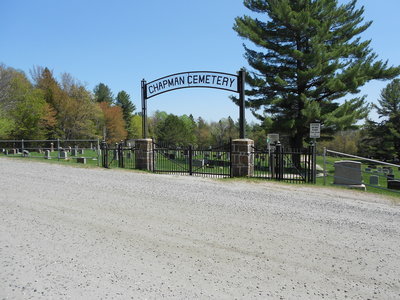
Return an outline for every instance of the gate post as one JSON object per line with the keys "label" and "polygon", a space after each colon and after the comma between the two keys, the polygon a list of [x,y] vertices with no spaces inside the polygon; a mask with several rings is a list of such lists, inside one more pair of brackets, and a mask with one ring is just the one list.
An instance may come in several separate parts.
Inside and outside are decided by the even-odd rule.
{"label": "gate post", "polygon": [[108,168],[108,152],[107,145],[105,141],[102,141],[101,146],[102,163],[102,167],[107,168]]}
{"label": "gate post", "polygon": [[193,146],[191,145],[189,145],[188,152],[189,152],[188,154],[189,170],[189,175],[192,176],[193,174]]}
{"label": "gate post", "polygon": [[310,164],[309,169],[310,167],[310,177],[308,180],[309,183],[316,183],[316,150],[315,143],[312,143],[309,147],[309,154],[308,152],[309,158],[311,154]]}
{"label": "gate post", "polygon": [[232,159],[231,164],[231,171],[232,177],[252,177],[254,174],[254,152],[253,154],[254,141],[250,139],[233,139],[232,142],[232,150],[231,155]]}
{"label": "gate post", "polygon": [[275,162],[276,169],[275,173],[277,181],[278,180],[283,180],[284,178],[284,157],[282,149],[282,146],[279,141],[276,145],[275,155],[276,159],[276,164]]}
{"label": "gate post", "polygon": [[118,163],[120,168],[124,168],[124,164],[123,149],[123,144],[122,142],[118,144],[118,155],[119,161]]}
{"label": "gate post", "polygon": [[152,171],[153,169],[153,143],[152,139],[136,139],[135,142],[136,150],[135,148],[136,153],[135,158],[136,168],[141,170],[145,170]]}

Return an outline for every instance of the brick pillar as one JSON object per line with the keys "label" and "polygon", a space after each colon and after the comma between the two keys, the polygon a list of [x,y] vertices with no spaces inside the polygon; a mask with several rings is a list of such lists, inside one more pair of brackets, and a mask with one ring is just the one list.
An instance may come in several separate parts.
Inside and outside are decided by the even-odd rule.
{"label": "brick pillar", "polygon": [[153,143],[152,139],[137,139],[139,140],[135,140],[136,162],[136,168],[141,170],[145,170],[152,171],[153,169]]}
{"label": "brick pillar", "polygon": [[232,142],[232,177],[249,177],[253,176],[254,172],[254,152],[253,154],[254,141],[250,139],[233,139]]}

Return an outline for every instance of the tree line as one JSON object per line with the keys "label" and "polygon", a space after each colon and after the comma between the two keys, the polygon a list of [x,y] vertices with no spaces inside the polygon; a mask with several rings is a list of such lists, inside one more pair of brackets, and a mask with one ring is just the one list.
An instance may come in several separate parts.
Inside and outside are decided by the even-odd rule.
{"label": "tree line", "polygon": [[[108,143],[113,143],[128,139],[142,138],[142,117],[140,113],[136,112],[136,108],[126,91],[119,91],[116,96],[106,84],[100,83],[91,91],[83,84],[68,73],[62,73],[58,81],[52,71],[45,67],[36,67],[30,71],[31,79],[23,72],[1,64],[0,69],[0,139],[101,139],[105,138]],[[207,146],[225,143],[231,138],[239,138],[239,123],[230,117],[214,122],[208,122],[200,117],[195,120],[192,115],[178,116],[164,112],[158,111],[148,118],[149,133],[156,141],[178,145],[189,145]],[[246,127],[253,137],[266,135],[258,124],[252,124]]]}
{"label": "tree line", "polygon": [[[48,68],[35,67],[30,73],[33,79],[29,80],[25,73],[0,64],[0,139],[80,139],[105,138],[109,144],[128,139],[137,139],[142,137],[142,117],[131,100],[129,94],[124,91],[118,92],[116,98],[106,84],[100,83],[91,91],[68,73],[63,73],[59,82]],[[323,147],[345,153],[387,159],[400,158],[400,79],[395,79],[382,90],[381,95],[374,107],[378,112],[379,120],[375,121],[367,117],[363,125],[355,125],[332,134],[323,134],[318,143],[319,150]],[[227,143],[230,139],[239,138],[239,123],[230,117],[213,122],[209,122],[200,117],[196,119],[191,115],[178,116],[161,111],[157,111],[148,118],[149,135],[158,142],[182,146],[191,145],[205,147]],[[259,148],[266,147],[268,133],[280,133],[281,141],[285,146],[290,146],[290,136],[281,131],[271,131],[269,120],[258,123],[246,124],[246,137],[253,139]]]}
{"label": "tree line", "polygon": [[[321,141],[333,140],[330,148],[353,144],[353,150],[365,156],[400,158],[398,86],[399,66],[389,66],[389,62],[380,60],[370,47],[371,40],[363,40],[360,35],[372,25],[371,21],[363,21],[364,7],[357,8],[357,0],[340,3],[336,0],[244,0],[244,6],[260,19],[245,15],[235,19],[233,30],[250,45],[244,44],[245,57],[250,68],[246,72],[246,105],[261,123],[247,125],[247,136],[263,144],[267,133],[279,133],[283,142],[293,148],[301,148],[310,142],[308,136],[309,124],[317,121],[321,123]],[[37,68],[32,73],[33,83],[21,72],[2,66],[0,88],[0,136],[28,137],[60,137],[67,138],[103,136],[110,142],[141,136],[141,115],[133,112],[128,95],[122,91],[114,98],[106,85],[100,83],[92,93],[68,74],[63,74],[59,83],[47,68]],[[195,120],[190,116],[176,116],[158,112],[150,118],[150,134],[158,140],[169,140],[174,143],[188,142],[201,145],[220,142],[228,136],[234,138],[237,133],[237,126],[233,120],[229,119],[208,123],[201,119]],[[361,87],[371,80],[393,80],[383,91],[377,105],[368,104],[365,96],[357,97]],[[368,119],[371,108],[376,108],[380,118],[378,122]],[[356,125],[366,118],[365,125],[361,129]],[[231,97],[236,104],[238,99]]]}

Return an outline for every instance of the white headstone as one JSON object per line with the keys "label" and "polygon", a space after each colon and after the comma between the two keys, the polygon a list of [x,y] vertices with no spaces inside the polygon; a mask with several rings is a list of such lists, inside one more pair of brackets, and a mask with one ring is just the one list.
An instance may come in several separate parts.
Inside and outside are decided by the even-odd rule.
{"label": "white headstone", "polygon": [[51,159],[50,152],[50,150],[46,150],[45,153],[44,158],[47,159]]}

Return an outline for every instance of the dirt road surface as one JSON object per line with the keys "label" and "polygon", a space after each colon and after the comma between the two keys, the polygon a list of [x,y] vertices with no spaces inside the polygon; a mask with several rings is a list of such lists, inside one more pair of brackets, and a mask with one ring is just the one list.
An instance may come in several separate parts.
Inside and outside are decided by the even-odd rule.
{"label": "dirt road surface", "polygon": [[184,176],[158,175],[145,173],[100,169],[85,169],[42,163],[0,158],[0,299],[341,299],[400,299],[400,207],[383,198],[358,192],[265,182],[255,183],[238,180],[215,180]]}

